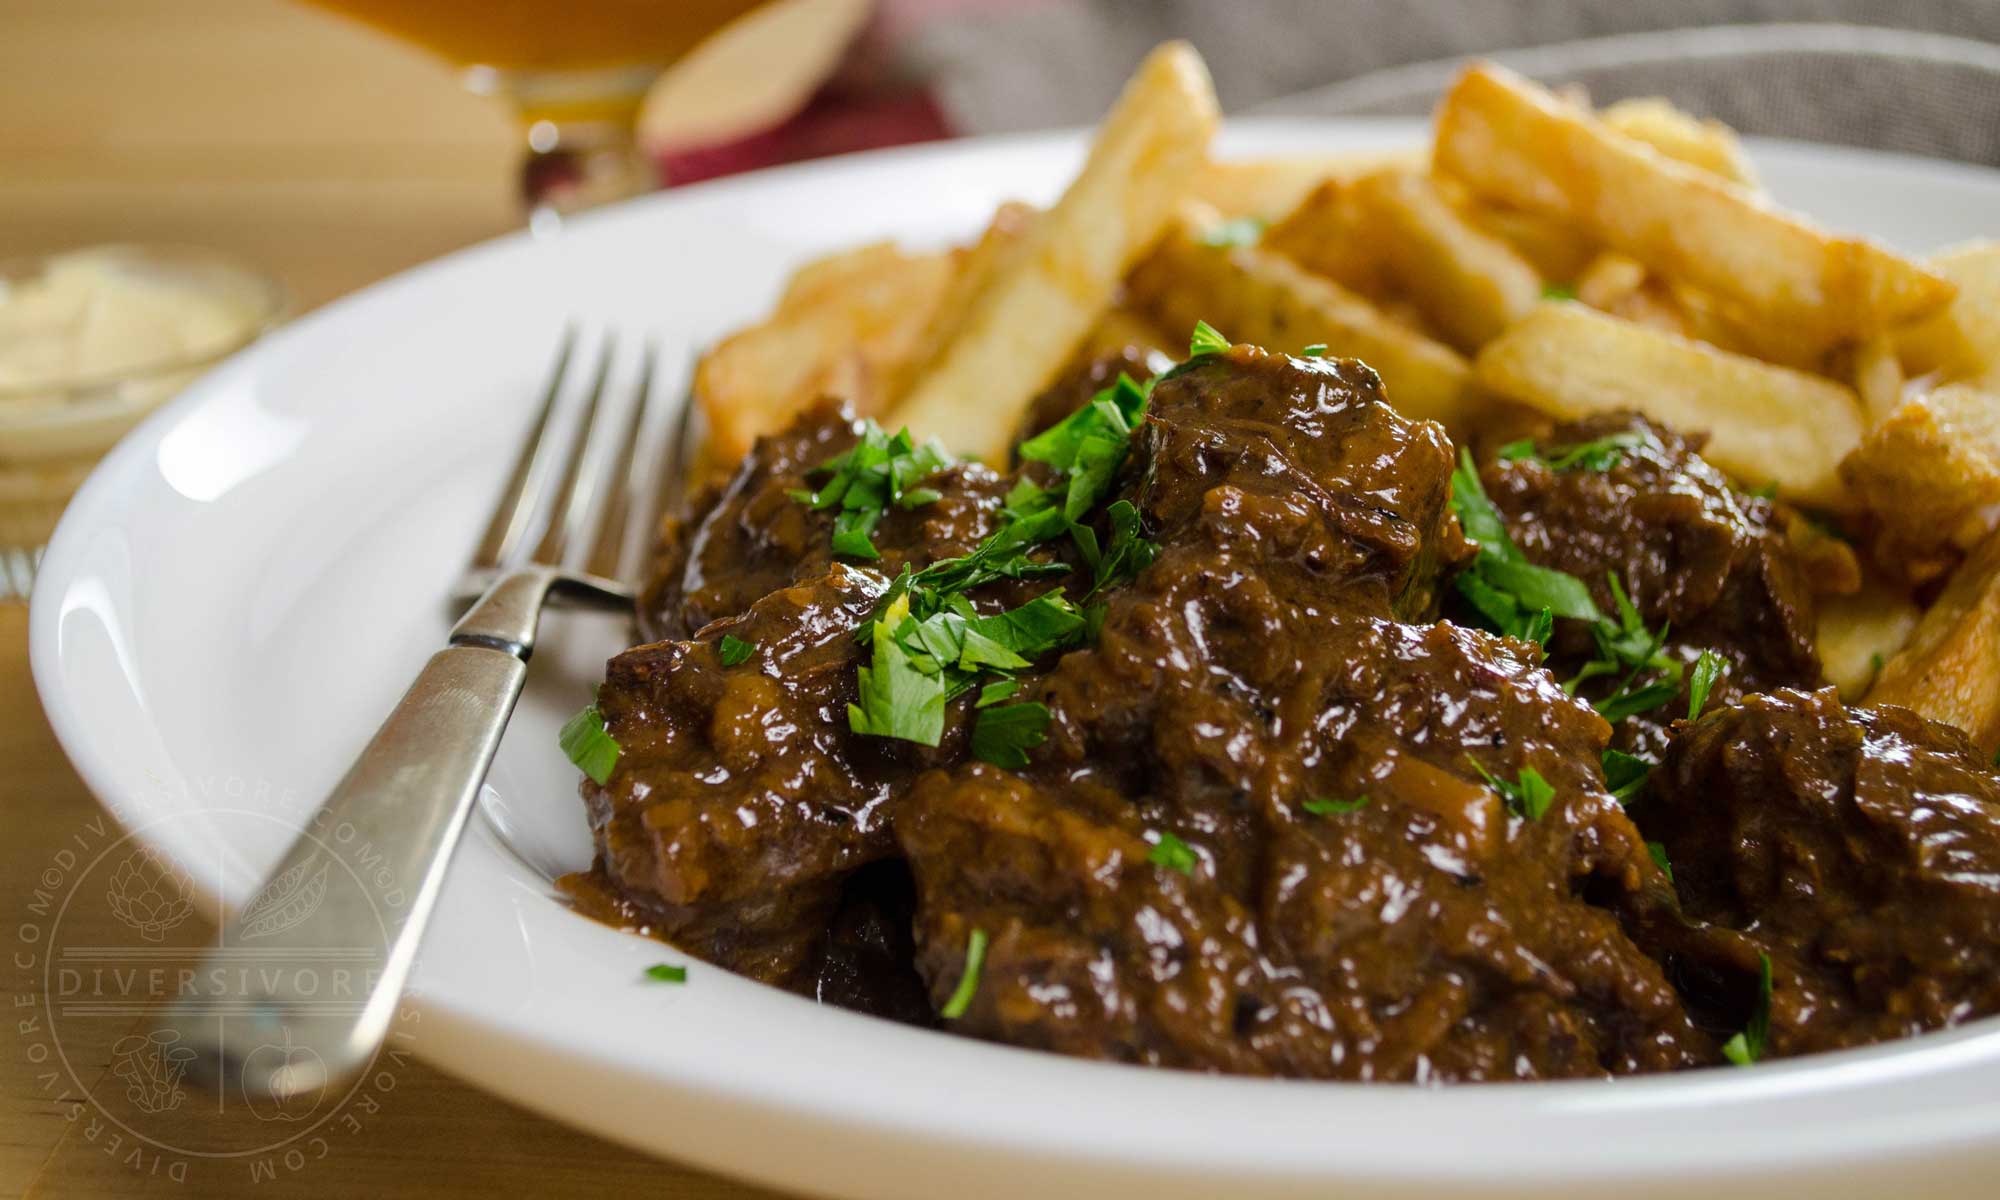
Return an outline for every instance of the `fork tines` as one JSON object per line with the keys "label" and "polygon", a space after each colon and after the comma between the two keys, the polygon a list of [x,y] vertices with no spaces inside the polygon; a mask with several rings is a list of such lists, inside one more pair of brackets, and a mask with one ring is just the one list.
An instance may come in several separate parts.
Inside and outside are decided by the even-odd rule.
{"label": "fork tines", "polygon": [[649,338],[633,353],[612,330],[590,333],[572,324],[562,334],[536,411],[509,478],[471,562],[460,591],[476,595],[502,570],[532,563],[628,596],[639,572],[676,465],[682,458],[686,423],[665,411],[667,391],[655,387],[658,345]]}

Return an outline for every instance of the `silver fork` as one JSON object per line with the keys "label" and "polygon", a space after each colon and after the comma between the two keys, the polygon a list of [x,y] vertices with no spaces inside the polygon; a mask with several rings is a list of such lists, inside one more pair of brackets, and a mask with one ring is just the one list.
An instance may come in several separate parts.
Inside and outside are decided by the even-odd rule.
{"label": "silver fork", "polygon": [[[536,416],[503,494],[455,594],[475,601],[249,903],[223,925],[194,978],[226,982],[185,994],[162,1012],[162,1025],[195,1053],[186,1063],[189,1075],[249,1097],[308,1097],[366,1067],[383,1043],[449,863],[524,683],[542,609],[551,598],[629,610],[652,523],[685,469],[686,413],[654,453],[639,453],[638,438],[654,413],[654,346],[647,345],[623,413],[607,416],[604,402],[616,352],[615,338],[604,334],[578,400],[565,404],[583,340],[572,326],[564,335]],[[591,469],[592,446],[613,437],[610,470]],[[567,441],[557,433],[565,407],[578,410]],[[347,970],[347,995],[330,990],[329,976]]]}

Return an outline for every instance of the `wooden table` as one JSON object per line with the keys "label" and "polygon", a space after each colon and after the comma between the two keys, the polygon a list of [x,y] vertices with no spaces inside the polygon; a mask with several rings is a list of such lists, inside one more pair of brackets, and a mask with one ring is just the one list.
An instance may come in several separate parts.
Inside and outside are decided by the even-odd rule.
{"label": "wooden table", "polygon": [[[113,240],[185,241],[236,250],[276,271],[304,310],[404,267],[512,227],[513,133],[498,111],[461,91],[446,69],[393,43],[283,0],[0,0],[0,256]],[[519,1110],[417,1062],[400,1068],[377,1121],[304,1169],[260,1185],[244,1170],[204,1171],[182,1184],[123,1164],[74,1112],[74,1088],[43,1083],[45,1068],[29,1064],[16,1021],[38,1004],[41,975],[8,958],[11,1043],[0,1067],[0,1195],[63,1197],[298,1195],[336,1197],[653,1195],[708,1200],[770,1195],[633,1153]],[[0,603],[0,908],[11,949],[40,874],[60,848],[101,813],[51,737],[28,678],[25,607]],[[190,946],[205,933],[192,920],[175,932]],[[78,1071],[104,1077],[109,1050]]]}

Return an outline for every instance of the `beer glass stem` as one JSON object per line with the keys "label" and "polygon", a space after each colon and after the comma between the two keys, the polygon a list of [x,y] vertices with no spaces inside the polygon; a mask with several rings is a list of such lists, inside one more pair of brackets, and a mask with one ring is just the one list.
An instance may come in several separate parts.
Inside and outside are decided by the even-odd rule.
{"label": "beer glass stem", "polygon": [[661,183],[656,165],[638,147],[634,129],[642,96],[664,67],[657,65],[638,65],[588,70],[505,70],[477,66],[466,69],[466,84],[472,91],[502,97],[513,106],[523,135],[524,153],[521,171],[521,196],[532,226],[541,230],[559,222],[562,215],[655,190]]}

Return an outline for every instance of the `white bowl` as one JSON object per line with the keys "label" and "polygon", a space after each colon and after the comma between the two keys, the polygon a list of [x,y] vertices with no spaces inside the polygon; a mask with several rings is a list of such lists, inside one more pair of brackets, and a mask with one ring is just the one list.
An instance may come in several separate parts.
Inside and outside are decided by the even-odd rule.
{"label": "white bowl", "polygon": [[[556,619],[450,879],[416,973],[419,1052],[455,1073],[540,1111],[631,1145],[791,1189],[852,1197],[1071,1195],[1169,1197],[1363,1196],[1684,1197],[1691,1191],[1827,1197],[1990,1189],[2000,1173],[2000,1027],[1989,1021],[1895,1045],[1754,1067],[1605,1082],[1427,1089],[1234,1079],[1090,1063],[912,1029],[826,1008],[695,963],[683,988],[642,982],[643,966],[677,954],[571,914],[549,884],[591,854],[572,772],[554,737],[623,640],[619,625]],[[55,730],[92,789],[212,898],[238,905],[446,631],[445,595],[500,483],[561,325],[574,315],[659,332],[670,364],[770,305],[788,268],[815,251],[890,235],[922,243],[969,236],[1002,198],[1049,199],[1078,163],[1079,138],[1041,135],[857,156],[694,187],[584,218],[553,242],[509,237],[413,271],[298,321],[215,371],[119,446],[80,492],[48,552],[32,612],[33,669]],[[1992,230],[2000,212],[2000,176],[1974,169],[1832,149],[1758,143],[1753,156],[1779,200],[1918,250]],[[1296,152],[1414,142],[1416,123],[1265,122],[1232,127],[1228,153]]]}

